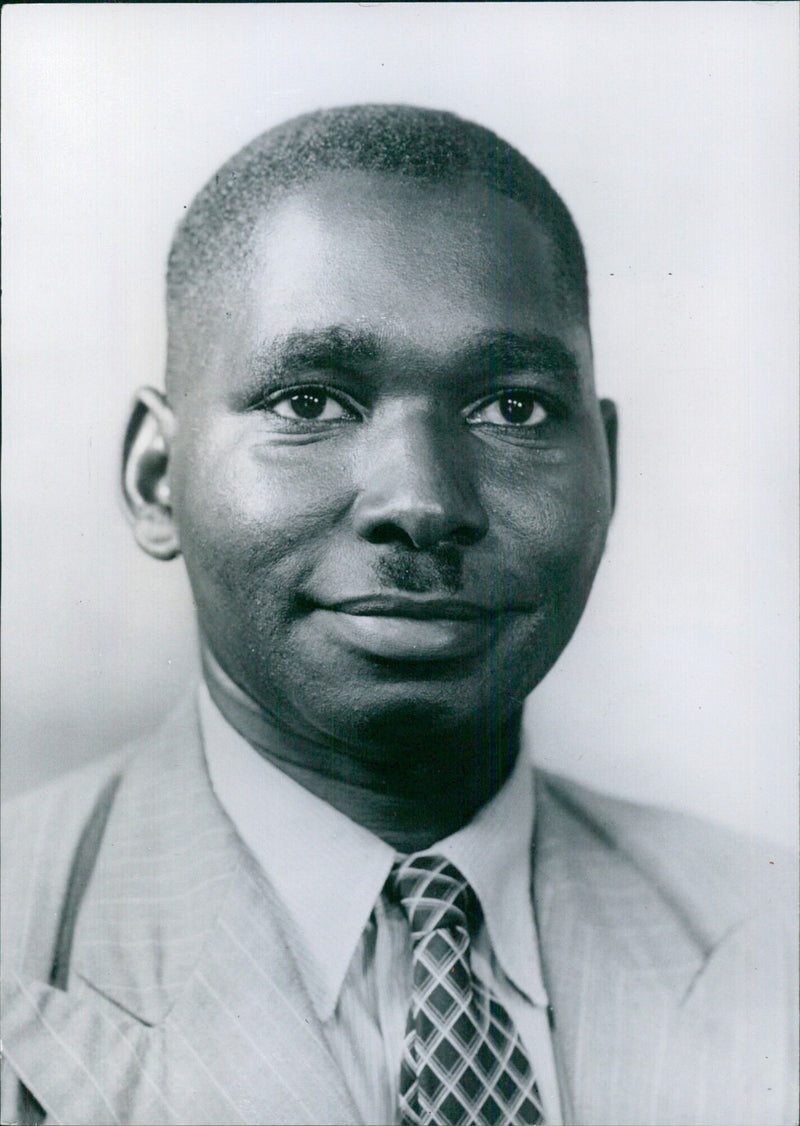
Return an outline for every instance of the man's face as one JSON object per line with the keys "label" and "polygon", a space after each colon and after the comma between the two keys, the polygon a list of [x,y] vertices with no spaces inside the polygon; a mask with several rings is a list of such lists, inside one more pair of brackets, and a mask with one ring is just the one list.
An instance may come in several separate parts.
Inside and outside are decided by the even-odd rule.
{"label": "man's face", "polygon": [[437,736],[513,711],[559,656],[580,617],[603,549],[611,508],[610,474],[603,423],[593,389],[589,332],[559,301],[549,243],[522,205],[475,186],[428,187],[394,178],[350,173],[326,177],[275,206],[264,218],[246,268],[220,283],[220,306],[207,312],[205,335],[171,399],[177,423],[170,458],[172,503],[203,633],[224,670],[251,696],[290,729],[354,744]]}

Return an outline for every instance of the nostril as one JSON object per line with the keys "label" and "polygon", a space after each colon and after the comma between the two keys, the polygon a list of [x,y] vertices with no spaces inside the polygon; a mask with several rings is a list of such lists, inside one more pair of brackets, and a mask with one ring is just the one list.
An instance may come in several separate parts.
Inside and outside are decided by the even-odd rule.
{"label": "nostril", "polygon": [[471,546],[478,542],[482,537],[483,533],[481,529],[469,526],[463,526],[456,529],[447,537],[449,541],[458,546]]}
{"label": "nostril", "polygon": [[404,547],[411,548],[417,546],[411,536],[400,526],[391,522],[383,522],[372,528],[368,537],[369,541],[375,544],[398,544]]}
{"label": "nostril", "polygon": [[385,521],[375,525],[366,537],[371,543],[381,545],[395,545],[405,548],[425,550],[438,546],[467,547],[479,542],[483,534],[481,530],[467,525],[457,527],[440,535],[438,530],[431,527],[404,528],[399,522]]}

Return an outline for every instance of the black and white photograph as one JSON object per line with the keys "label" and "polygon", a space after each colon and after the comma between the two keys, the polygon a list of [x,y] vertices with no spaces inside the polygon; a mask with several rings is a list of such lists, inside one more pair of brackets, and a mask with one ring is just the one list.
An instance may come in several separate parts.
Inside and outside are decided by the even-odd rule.
{"label": "black and white photograph", "polygon": [[11,4],[2,9],[3,556],[2,561],[2,1126],[280,1126],[791,1126],[798,1123],[798,483],[800,8],[789,1]]}

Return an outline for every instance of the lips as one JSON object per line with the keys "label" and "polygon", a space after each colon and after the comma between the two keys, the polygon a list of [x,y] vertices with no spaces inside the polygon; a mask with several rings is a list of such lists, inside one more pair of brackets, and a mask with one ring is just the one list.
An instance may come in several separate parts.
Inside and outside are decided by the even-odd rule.
{"label": "lips", "polygon": [[493,632],[492,625],[498,614],[468,601],[426,596],[388,595],[372,595],[339,601],[316,610],[315,615],[330,638],[349,649],[377,658],[400,661],[436,661],[475,656],[489,646]]}
{"label": "lips", "polygon": [[359,616],[398,617],[416,620],[441,620],[470,621],[491,617],[492,611],[467,601],[434,597],[414,597],[403,595],[374,595],[344,600],[325,607],[336,612]]}

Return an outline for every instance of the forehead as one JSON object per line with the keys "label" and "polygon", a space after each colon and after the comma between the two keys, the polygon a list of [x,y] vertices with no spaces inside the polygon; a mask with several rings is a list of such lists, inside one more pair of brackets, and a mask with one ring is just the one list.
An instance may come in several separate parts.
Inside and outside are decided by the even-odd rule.
{"label": "forehead", "polygon": [[219,330],[235,344],[238,362],[276,338],[339,327],[367,332],[385,341],[388,351],[447,356],[458,352],[466,339],[487,333],[542,334],[559,338],[578,358],[580,368],[589,376],[591,359],[588,329],[565,307],[556,270],[556,256],[549,237],[522,204],[474,183],[430,185],[396,176],[352,172],[331,174],[297,190],[270,207],[256,226],[245,266],[225,278],[225,319]]}

